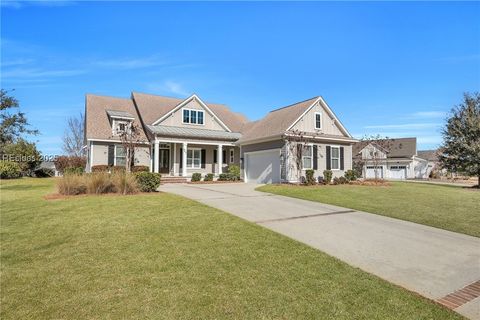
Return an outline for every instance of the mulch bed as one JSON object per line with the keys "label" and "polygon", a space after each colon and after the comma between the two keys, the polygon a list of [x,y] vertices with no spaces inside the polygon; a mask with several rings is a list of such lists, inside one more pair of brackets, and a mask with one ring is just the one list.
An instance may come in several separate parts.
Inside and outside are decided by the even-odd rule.
{"label": "mulch bed", "polygon": [[220,184],[237,183],[241,183],[245,182],[242,180],[238,180],[240,181],[205,181],[187,182],[187,184]]}

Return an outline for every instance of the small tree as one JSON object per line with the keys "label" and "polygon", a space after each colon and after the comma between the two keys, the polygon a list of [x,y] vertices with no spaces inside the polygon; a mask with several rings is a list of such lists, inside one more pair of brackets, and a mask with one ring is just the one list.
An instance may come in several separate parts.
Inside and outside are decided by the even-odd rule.
{"label": "small tree", "polygon": [[135,148],[139,146],[143,142],[141,133],[141,129],[135,122],[131,122],[126,126],[124,131],[119,132],[120,141],[125,151],[126,162],[125,165],[125,169],[127,173],[130,173],[134,164],[135,154]]}
{"label": "small tree", "polygon": [[288,158],[293,160],[293,162],[288,162],[290,170],[295,171],[297,181],[300,181],[302,175],[303,163],[303,156],[307,147],[306,145],[307,141],[304,133],[298,130],[291,130],[288,135],[284,135],[284,142],[286,143],[288,152]]}
{"label": "small tree", "polygon": [[463,172],[469,175],[478,176],[478,183],[477,187],[480,188],[480,93],[471,94],[465,93],[463,102],[453,108],[445,126],[442,132],[443,138],[443,145],[441,148],[441,154],[439,158],[442,166],[448,170],[455,172]]}
{"label": "small tree", "polygon": [[0,151],[6,144],[13,143],[24,134],[37,135],[39,130],[28,129],[29,125],[24,113],[19,111],[15,112],[9,112],[10,109],[19,108],[19,103],[17,99],[9,94],[8,90],[0,89]]}
{"label": "small tree", "polygon": [[32,175],[33,172],[41,162],[41,153],[37,149],[35,143],[26,141],[22,138],[17,138],[15,143],[10,143],[6,144],[3,148],[3,152],[2,159],[12,161],[18,163],[23,174],[26,175]]}
{"label": "small tree", "polygon": [[63,150],[67,155],[72,156],[83,156],[85,152],[84,143],[84,114],[80,113],[78,117],[71,117],[67,119],[67,126],[64,132],[63,138]]}
{"label": "small tree", "polygon": [[379,180],[379,175],[378,168],[386,159],[386,154],[390,151],[393,144],[394,140],[387,137],[382,138],[382,136],[378,134],[376,135],[365,136],[360,140],[365,143],[365,147],[372,146],[372,148],[364,159],[366,163],[370,163],[374,168],[375,180]]}

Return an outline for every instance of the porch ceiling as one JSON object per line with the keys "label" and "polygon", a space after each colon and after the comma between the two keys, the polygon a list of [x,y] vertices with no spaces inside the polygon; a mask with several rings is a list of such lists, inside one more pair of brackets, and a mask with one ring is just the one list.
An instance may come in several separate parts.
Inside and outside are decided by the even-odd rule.
{"label": "porch ceiling", "polygon": [[165,126],[159,125],[155,126],[151,125],[146,126],[153,134],[161,136],[174,137],[184,137],[200,139],[212,139],[234,141],[238,140],[242,135],[239,133],[230,132],[214,130],[206,129],[189,128],[172,126]]}

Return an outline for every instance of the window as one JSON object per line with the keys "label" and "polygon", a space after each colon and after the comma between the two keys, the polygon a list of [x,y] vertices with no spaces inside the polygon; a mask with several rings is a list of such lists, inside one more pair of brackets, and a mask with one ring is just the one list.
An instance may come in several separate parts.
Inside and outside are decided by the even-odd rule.
{"label": "window", "polygon": [[192,124],[196,124],[203,125],[204,123],[204,111],[199,110],[183,109],[183,123]]}
{"label": "window", "polygon": [[126,164],[126,160],[125,149],[120,145],[116,145],[115,148],[115,161],[114,165],[121,166],[125,166]]}
{"label": "window", "polygon": [[114,120],[113,123],[113,134],[115,135],[119,135],[125,132],[128,128],[129,123],[128,121],[124,121]]}
{"label": "window", "polygon": [[201,168],[201,149],[188,149],[187,152],[187,168],[191,168],[196,169]]}
{"label": "window", "polygon": [[313,165],[313,146],[309,145],[310,146],[305,146],[303,150],[302,161],[303,170],[304,169],[312,169]]}
{"label": "window", "polygon": [[234,149],[230,149],[230,160],[229,158],[230,162],[229,160],[230,163],[234,163]]}
{"label": "window", "polygon": [[340,168],[340,147],[331,147],[331,169],[334,170],[339,170]]}
{"label": "window", "polygon": [[321,113],[317,112],[315,114],[315,129],[321,129],[322,127],[322,117]]}

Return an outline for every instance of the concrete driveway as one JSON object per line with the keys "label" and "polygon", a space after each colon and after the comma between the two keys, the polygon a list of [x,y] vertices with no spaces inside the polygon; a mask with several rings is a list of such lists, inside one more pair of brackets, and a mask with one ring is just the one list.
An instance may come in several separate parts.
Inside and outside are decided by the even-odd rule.
{"label": "concrete driveway", "polygon": [[[395,219],[334,206],[255,191],[256,184],[237,183],[233,184],[178,184],[162,185],[159,190],[181,195],[241,217],[316,248],[375,275],[432,299],[437,300],[468,285],[480,280],[480,239],[465,235]],[[480,319],[480,297],[454,309],[472,319]]]}

